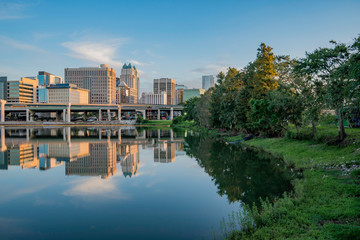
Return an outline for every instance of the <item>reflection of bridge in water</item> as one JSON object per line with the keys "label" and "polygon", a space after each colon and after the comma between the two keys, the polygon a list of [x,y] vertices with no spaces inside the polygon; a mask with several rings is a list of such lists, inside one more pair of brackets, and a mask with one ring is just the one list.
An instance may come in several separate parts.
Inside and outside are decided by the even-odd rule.
{"label": "reflection of bridge in water", "polygon": [[121,165],[121,171],[125,177],[136,175],[140,165],[139,149],[142,145],[142,149],[152,148],[154,152],[154,162],[166,163],[176,161],[176,152],[183,152],[183,138],[181,134],[179,135],[171,130],[151,130],[132,127],[116,128],[72,128],[68,127],[62,128],[7,128],[1,127],[0,169],[8,169],[9,166],[20,166],[24,169],[31,168],[38,168],[41,170],[46,170],[63,165],[65,163],[65,175],[92,176],[100,176],[103,178],[107,178],[115,174],[117,170],[117,165]]}

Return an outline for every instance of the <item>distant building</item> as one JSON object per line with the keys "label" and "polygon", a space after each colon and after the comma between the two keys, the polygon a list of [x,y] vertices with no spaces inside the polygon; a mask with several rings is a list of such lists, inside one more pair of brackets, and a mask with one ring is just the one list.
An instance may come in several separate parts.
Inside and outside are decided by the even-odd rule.
{"label": "distant building", "polygon": [[212,75],[206,75],[202,76],[202,89],[208,90],[210,88],[214,87],[214,76]]}
{"label": "distant building", "polygon": [[184,92],[184,89],[188,89],[187,86],[186,86],[182,84],[176,84],[175,87],[176,91],[175,89],[175,104],[177,105],[183,102],[184,102],[183,96]]}
{"label": "distant building", "polygon": [[[136,100],[134,103],[137,103],[139,98],[140,85],[139,84],[139,75],[137,70],[135,66],[134,66],[129,63],[130,64],[124,64],[122,68],[120,78],[120,82],[125,82],[128,87],[136,90]],[[130,90],[133,92],[135,92],[134,90]]]}
{"label": "distant building", "polygon": [[7,100],[8,102],[19,103],[36,103],[37,101],[37,92],[38,80],[31,79],[22,77],[20,81],[8,81],[7,84]]}
{"label": "distant building", "polygon": [[5,76],[1,77],[0,78],[0,99],[5,99],[6,101],[7,97],[7,77]]}
{"label": "distant building", "polygon": [[185,102],[189,99],[195,97],[199,97],[204,94],[206,90],[204,89],[184,89],[184,94],[183,101]]}
{"label": "distant building", "polygon": [[87,89],[90,91],[89,102],[92,104],[116,104],[116,72],[113,68],[109,68],[108,64],[101,64],[100,67],[65,68],[65,82],[67,83],[76,84],[80,88]]}
{"label": "distant building", "polygon": [[162,92],[166,92],[167,98],[167,105],[171,105],[175,104],[176,101],[175,96],[175,84],[176,84],[174,79],[166,78],[161,78],[159,79],[154,79],[153,89],[154,94],[159,94]]}
{"label": "distant building", "polygon": [[160,94],[150,93],[143,93],[142,96],[142,103],[145,104],[165,105],[167,104],[167,96],[166,92],[161,92]]}
{"label": "distant building", "polygon": [[62,77],[56,76],[50,73],[43,71],[39,71],[38,74],[37,78],[39,82],[39,85],[48,86],[48,85],[61,84],[63,83],[63,81]]}
{"label": "distant building", "polygon": [[117,88],[116,97],[116,102],[117,104],[124,103],[138,103],[137,99],[138,93],[136,89],[132,88],[129,87],[125,82],[121,82]]}
{"label": "distant building", "polygon": [[89,102],[89,90],[76,87],[76,85],[72,84],[58,84],[56,85],[52,85],[47,87],[48,93],[48,103],[62,103],[81,104],[88,104]]}

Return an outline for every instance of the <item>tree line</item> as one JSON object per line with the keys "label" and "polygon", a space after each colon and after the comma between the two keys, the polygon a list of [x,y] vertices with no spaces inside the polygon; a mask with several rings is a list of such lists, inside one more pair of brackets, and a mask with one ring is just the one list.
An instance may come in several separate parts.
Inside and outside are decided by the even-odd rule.
{"label": "tree line", "polygon": [[346,136],[343,120],[348,119],[355,124],[360,124],[359,110],[360,98],[360,36],[349,44],[330,41],[331,47],[322,47],[310,52],[306,52],[305,57],[300,59],[292,59],[288,56],[274,55],[272,48],[263,43],[258,47],[256,59],[240,70],[235,68],[229,67],[226,73],[220,72],[217,76],[217,83],[202,96],[188,100],[185,104],[185,120],[191,120],[203,127],[231,129],[248,133],[260,133],[270,137],[282,136],[287,129],[289,124],[293,124],[296,128],[298,133],[300,128],[305,125],[312,124],[312,134],[315,135],[322,111],[326,110],[334,110],[338,120],[338,136],[340,141],[344,140]]}

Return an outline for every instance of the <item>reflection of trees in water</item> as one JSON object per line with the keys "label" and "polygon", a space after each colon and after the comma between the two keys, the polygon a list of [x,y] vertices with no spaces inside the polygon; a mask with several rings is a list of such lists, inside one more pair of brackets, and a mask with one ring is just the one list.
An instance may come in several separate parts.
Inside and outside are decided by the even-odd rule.
{"label": "reflection of trees in water", "polygon": [[195,158],[199,164],[213,179],[218,189],[219,196],[227,195],[229,202],[234,202],[240,200],[246,204],[259,203],[260,198],[264,199],[267,197],[271,200],[275,197],[282,195],[286,191],[292,191],[291,181],[298,173],[294,171],[281,160],[272,156],[266,152],[239,146],[230,145],[202,136],[187,136],[185,139],[185,150],[187,154]]}

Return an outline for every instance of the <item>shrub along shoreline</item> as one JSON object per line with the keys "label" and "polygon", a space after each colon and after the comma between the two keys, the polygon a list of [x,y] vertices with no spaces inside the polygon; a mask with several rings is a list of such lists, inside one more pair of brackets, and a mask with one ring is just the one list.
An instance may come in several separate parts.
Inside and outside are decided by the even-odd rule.
{"label": "shrub along shoreline", "polygon": [[[337,138],[337,128],[333,125],[332,126],[318,127],[315,139],[307,137],[312,131],[311,127],[303,129],[298,135],[295,129],[289,130],[286,137],[278,138],[263,138],[259,137],[240,143],[248,146],[260,148],[276,156],[283,158],[286,163],[294,165],[298,169],[303,169],[303,178],[294,181],[294,192],[286,194],[272,203],[264,200],[260,208],[246,206],[247,211],[242,213],[243,219],[235,225],[242,225],[241,230],[233,229],[225,234],[228,239],[352,239],[360,239],[360,133],[360,129],[347,129],[348,141],[342,145],[332,145],[332,140]],[[244,138],[243,134],[236,135],[232,132],[220,131],[216,129],[210,130],[186,122],[174,126],[186,128],[210,134],[228,142],[236,141]],[[299,141],[299,136],[303,136]]]}

